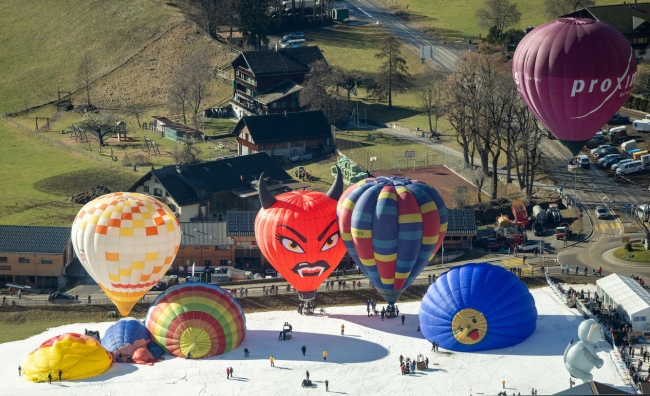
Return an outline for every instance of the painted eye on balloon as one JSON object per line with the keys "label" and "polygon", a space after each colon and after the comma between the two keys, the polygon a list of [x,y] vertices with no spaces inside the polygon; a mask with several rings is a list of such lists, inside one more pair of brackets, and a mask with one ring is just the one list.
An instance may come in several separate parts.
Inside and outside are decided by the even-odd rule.
{"label": "painted eye on balloon", "polygon": [[330,235],[322,246],[321,251],[326,251],[334,247],[337,243],[339,239],[339,234],[337,233],[333,233],[335,234]]}
{"label": "painted eye on balloon", "polygon": [[279,239],[284,247],[288,250],[295,253],[304,253],[304,251],[300,245],[295,241],[289,238],[281,236],[280,235],[278,239]]}

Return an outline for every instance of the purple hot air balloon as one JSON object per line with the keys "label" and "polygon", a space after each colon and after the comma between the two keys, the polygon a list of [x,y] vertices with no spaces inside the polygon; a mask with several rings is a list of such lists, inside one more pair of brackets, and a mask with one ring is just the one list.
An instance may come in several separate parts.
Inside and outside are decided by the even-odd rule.
{"label": "purple hot air balloon", "polygon": [[634,86],[636,75],[636,59],[628,40],[611,26],[591,19],[573,18],[563,18],[540,25],[525,36],[516,49],[513,60],[513,77],[522,99],[543,124],[575,155],[583,146],[618,110],[626,100]]}

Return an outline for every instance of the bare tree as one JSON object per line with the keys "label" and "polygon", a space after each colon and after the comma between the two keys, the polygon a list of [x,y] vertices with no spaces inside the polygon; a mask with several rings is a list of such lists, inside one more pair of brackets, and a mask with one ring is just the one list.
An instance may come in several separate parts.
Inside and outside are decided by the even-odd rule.
{"label": "bare tree", "polygon": [[329,122],[335,124],[341,122],[347,115],[351,107],[350,102],[337,95],[338,82],[332,69],[323,59],[312,64],[310,73],[307,75],[299,98],[301,106],[313,110],[322,110]]}
{"label": "bare tree", "polygon": [[353,74],[341,73],[338,77],[339,82],[336,84],[347,92],[347,96],[348,102],[351,98],[351,94],[356,90],[357,86],[361,83],[362,79],[360,76]]}
{"label": "bare tree", "polygon": [[389,34],[384,41],[380,52],[374,56],[378,59],[383,60],[383,62],[379,69],[378,78],[376,78],[371,89],[372,95],[380,99],[388,99],[388,109],[392,108],[392,96],[404,91],[408,88],[408,80],[410,77],[406,60],[401,55],[401,51],[402,43],[400,38]]}
{"label": "bare tree", "polygon": [[192,141],[188,141],[183,145],[177,144],[171,154],[172,158],[176,164],[187,163],[196,163],[200,161],[200,155],[203,153],[199,146],[195,145]]}
{"label": "bare tree", "polygon": [[439,118],[445,114],[445,82],[446,76],[442,73],[432,69],[424,74],[424,76],[421,80],[417,92],[417,100],[423,112],[427,115],[429,126],[429,130],[432,134],[437,135],[437,127]]}
{"label": "bare tree", "polygon": [[186,116],[186,112],[189,106],[190,91],[191,91],[189,82],[187,76],[182,68],[177,68],[173,73],[170,80],[170,85],[168,89],[168,107],[171,112],[175,112],[180,111],[183,117],[183,123],[187,124]]}
{"label": "bare tree", "polygon": [[545,136],[543,131],[540,127],[537,119],[523,101],[518,101],[513,109],[513,119],[519,130],[517,139],[514,143],[513,152],[514,152],[513,159],[518,181],[519,188],[530,198],[533,194],[533,190],[535,174],[541,165],[542,160],[545,158],[541,144]]}
{"label": "bare tree", "polygon": [[587,7],[596,5],[594,0],[544,0],[545,8],[545,13],[549,18],[554,19],[568,13]]}
{"label": "bare tree", "polygon": [[94,59],[89,52],[85,52],[83,56],[78,69],[77,78],[79,86],[86,91],[87,106],[90,107],[91,106],[90,93],[90,86],[93,80],[94,75],[96,71],[96,65]]}
{"label": "bare tree", "polygon": [[189,57],[183,68],[186,75],[186,80],[189,88],[187,102],[193,112],[192,120],[196,127],[199,112],[201,107],[209,93],[210,75],[209,77],[210,64],[209,57],[205,51],[199,51]]}
{"label": "bare tree", "polygon": [[122,107],[121,112],[125,113],[135,117],[139,127],[142,127],[141,119],[146,113],[148,111],[154,107],[154,105],[148,101],[144,100],[144,101],[133,102],[126,105]]}
{"label": "bare tree", "polygon": [[506,27],[517,24],[521,18],[521,13],[517,8],[517,4],[511,0],[485,0],[483,6],[475,12],[479,26],[488,29],[494,25],[499,32],[505,32]]}
{"label": "bare tree", "polygon": [[100,150],[101,153],[101,148],[104,144],[104,139],[106,136],[115,132],[116,120],[111,116],[100,116],[96,113],[92,112],[87,112],[84,116],[81,126],[84,130],[93,132],[92,135],[98,138]]}

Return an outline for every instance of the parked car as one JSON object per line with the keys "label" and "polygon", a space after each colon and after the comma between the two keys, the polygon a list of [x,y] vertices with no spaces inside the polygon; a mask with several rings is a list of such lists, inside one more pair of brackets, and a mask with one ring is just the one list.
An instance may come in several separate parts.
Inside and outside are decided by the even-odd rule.
{"label": "parked car", "polygon": [[[618,154],[606,154],[608,155],[604,155],[598,159],[598,165],[602,165],[606,162],[620,155]],[[625,158],[624,156],[623,158]]]}
{"label": "parked car", "polygon": [[493,250],[498,250],[500,246],[500,243],[495,239],[497,238],[487,238],[487,239],[483,247],[486,250],[495,251]]}
{"label": "parked car", "polygon": [[604,149],[596,154],[596,158],[601,158],[608,155],[613,154],[619,154],[619,150],[615,147],[612,147]]}
{"label": "parked car", "polygon": [[532,225],[532,229],[535,236],[543,236],[545,233],[545,229],[542,223],[538,221],[534,221]]}
{"label": "parked car", "polygon": [[638,160],[636,161],[632,161],[624,164],[619,167],[616,171],[616,175],[624,175],[636,172],[640,172],[644,170],[644,167],[642,161]]}
{"label": "parked car", "polygon": [[287,38],[289,37],[295,39],[301,39],[305,38],[305,34],[302,32],[291,32],[289,33],[282,38]]}
{"label": "parked car", "polygon": [[529,240],[522,244],[517,246],[517,250],[520,252],[533,252],[537,253],[539,252],[540,242],[535,240]]}
{"label": "parked car", "polygon": [[608,218],[608,209],[603,206],[597,206],[595,212],[598,220],[599,219],[603,218],[604,219]]}
{"label": "parked car", "polygon": [[626,124],[630,122],[630,120],[628,116],[621,116],[618,112],[612,116],[608,123],[609,125]]}
{"label": "parked car", "polygon": [[75,296],[70,295],[62,292],[57,291],[49,295],[48,299],[49,301],[58,300],[75,300]]}
{"label": "parked car", "polygon": [[615,155],[615,156],[608,159],[604,161],[602,165],[606,168],[610,168],[613,165],[621,161],[622,160],[626,159],[626,157],[621,155]]}
{"label": "parked car", "polygon": [[600,152],[608,148],[613,147],[613,146],[612,146],[608,144],[604,145],[601,145],[594,149],[590,150],[590,153],[595,156]]}
{"label": "parked car", "polygon": [[624,159],[620,161],[619,161],[611,166],[611,170],[615,171],[617,169],[622,165],[629,162],[634,161],[631,159]]}

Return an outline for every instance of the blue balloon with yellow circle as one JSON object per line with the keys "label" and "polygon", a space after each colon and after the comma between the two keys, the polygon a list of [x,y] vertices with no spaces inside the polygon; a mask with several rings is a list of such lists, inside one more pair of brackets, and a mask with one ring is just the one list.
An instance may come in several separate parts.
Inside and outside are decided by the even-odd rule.
{"label": "blue balloon with yellow circle", "polygon": [[533,296],[528,289],[515,274],[501,267],[486,263],[473,263],[453,268],[439,277],[429,288],[422,301],[419,313],[420,327],[422,333],[429,342],[437,342],[441,348],[461,352],[467,352],[506,348],[517,344],[528,338],[536,330],[537,312]]}

